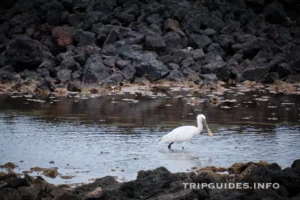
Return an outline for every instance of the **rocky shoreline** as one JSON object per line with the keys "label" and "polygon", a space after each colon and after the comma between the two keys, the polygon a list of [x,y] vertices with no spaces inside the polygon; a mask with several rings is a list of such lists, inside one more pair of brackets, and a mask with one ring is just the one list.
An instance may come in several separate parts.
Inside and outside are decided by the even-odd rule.
{"label": "rocky shoreline", "polygon": [[[291,167],[283,169],[276,163],[267,163],[262,161],[257,163],[253,162],[245,163],[234,163],[230,168],[207,167],[199,169],[195,172],[185,173],[170,173],[166,168],[162,167],[147,171],[139,171],[136,180],[120,183],[115,180],[113,176],[108,176],[96,179],[93,183],[83,185],[73,188],[67,185],[55,185],[47,183],[41,176],[33,178],[26,173],[22,179],[12,172],[8,173],[0,173],[0,200],[13,200],[24,199],[28,200],[43,199],[52,199],[63,200],[70,199],[74,200],[87,199],[166,199],[207,199],[211,200],[224,199],[290,199],[295,200],[300,198],[300,159],[294,161]],[[246,188],[242,189],[238,188],[234,189],[207,188],[198,188],[201,183],[211,184],[222,183],[247,183],[251,187],[258,183],[274,183],[279,184],[279,188],[252,189]],[[198,185],[190,187],[190,183]]]}
{"label": "rocky shoreline", "polygon": [[[290,83],[300,83],[300,33],[299,2],[295,0],[272,1],[254,0],[218,1],[183,1],[177,0],[149,1],[121,0],[110,1],[80,0],[35,0],[31,1],[19,0],[4,0],[0,8],[0,83],[11,86],[11,90],[24,93],[48,94],[56,89],[64,89],[75,92],[81,91],[87,88],[113,86],[119,87],[128,84],[151,83],[162,80],[181,83],[192,83],[198,85],[214,85],[220,80],[231,86],[246,80],[269,84],[279,81]],[[1,91],[6,89],[1,86]]]}
{"label": "rocky shoreline", "polygon": [[279,94],[288,95],[286,94],[300,95],[300,83],[289,83],[281,81],[277,81],[272,84],[264,84],[252,81],[245,81],[239,84],[231,85],[231,86],[222,81],[217,81],[215,84],[201,85],[189,82],[181,82],[159,81],[151,82],[147,82],[139,83],[130,83],[119,86],[108,86],[104,87],[98,86],[82,86],[79,90],[76,85],[70,86],[74,89],[64,88],[56,88],[52,91],[48,90],[42,90],[38,89],[39,85],[36,85],[37,81],[30,86],[19,85],[21,86],[16,90],[16,85],[13,83],[0,84],[0,95],[8,95],[12,97],[23,97],[31,99],[36,99],[48,97],[49,98],[66,97],[75,98],[93,98],[105,95],[139,94],[143,96],[164,95],[175,92],[184,93],[188,91],[195,92],[199,92],[205,94],[213,94],[221,96],[227,91],[238,92],[248,92],[252,91],[255,92],[262,90],[267,93],[274,94]]}

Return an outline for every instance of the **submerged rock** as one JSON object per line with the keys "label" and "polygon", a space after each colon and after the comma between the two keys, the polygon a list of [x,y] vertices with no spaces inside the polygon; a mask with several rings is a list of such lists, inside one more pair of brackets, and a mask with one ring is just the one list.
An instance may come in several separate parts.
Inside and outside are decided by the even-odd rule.
{"label": "submerged rock", "polygon": [[67,85],[67,90],[73,92],[81,92],[81,87],[79,83],[71,82],[70,81]]}
{"label": "submerged rock", "polygon": [[58,172],[56,168],[47,168],[49,169],[45,169],[43,172],[43,176],[44,175],[51,178],[56,178],[57,175],[58,177]]}
{"label": "submerged rock", "polygon": [[236,163],[232,165],[232,166],[228,168],[228,172],[231,174],[240,174],[245,170],[251,165],[264,166],[265,166],[269,163],[264,162],[252,163],[254,162],[250,162],[246,163]]}
{"label": "submerged rock", "polygon": [[55,87],[52,82],[51,79],[47,78],[40,80],[38,84],[36,86],[36,90],[35,88],[36,93],[41,94],[49,94],[49,93],[54,91],[55,89]]}
{"label": "submerged rock", "polygon": [[11,170],[17,167],[17,165],[13,164],[15,163],[9,162],[7,163],[3,164],[5,165],[0,165],[0,168],[5,168],[9,170]]}

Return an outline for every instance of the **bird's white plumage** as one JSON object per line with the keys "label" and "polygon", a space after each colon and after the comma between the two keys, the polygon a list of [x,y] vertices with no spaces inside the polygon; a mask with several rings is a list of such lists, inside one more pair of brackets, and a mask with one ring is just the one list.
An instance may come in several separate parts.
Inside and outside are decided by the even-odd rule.
{"label": "bird's white plumage", "polygon": [[176,128],[170,132],[166,135],[161,138],[160,142],[182,142],[186,141],[190,139],[194,136],[198,134],[200,132],[198,128],[194,126],[183,126]]}
{"label": "bird's white plumage", "polygon": [[200,134],[203,129],[203,123],[205,124],[210,136],[212,136],[212,134],[208,127],[206,123],[206,119],[204,115],[201,114],[197,116],[197,127],[195,126],[181,126],[177,128],[174,129],[166,135],[162,137],[159,141],[165,143],[172,143],[168,146],[170,149],[173,142],[185,142],[189,140],[194,136]]}

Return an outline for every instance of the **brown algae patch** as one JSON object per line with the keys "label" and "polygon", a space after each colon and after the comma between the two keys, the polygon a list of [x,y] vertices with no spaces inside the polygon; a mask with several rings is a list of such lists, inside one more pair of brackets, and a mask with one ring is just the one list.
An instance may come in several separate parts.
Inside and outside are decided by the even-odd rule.
{"label": "brown algae patch", "polygon": [[11,170],[12,170],[17,167],[19,167],[17,165],[11,162],[8,162],[3,165],[0,165],[0,168],[4,168],[10,171]]}
{"label": "brown algae patch", "polygon": [[57,170],[57,168],[45,168],[37,167],[34,167],[30,168],[30,171],[33,172],[33,171],[38,172],[43,172],[43,175],[47,177],[54,178],[56,178],[59,174]]}
{"label": "brown algae patch", "polygon": [[251,165],[262,166],[267,166],[268,164],[268,163],[264,161],[259,161],[261,162],[252,162],[244,163],[238,162],[234,164],[230,167],[228,168],[228,172],[231,174],[240,174],[247,168],[249,168],[247,167]]}
{"label": "brown algae patch", "polygon": [[29,81],[25,83],[12,83],[0,84],[0,93],[10,94],[15,93],[26,94],[30,94],[34,96],[45,96],[54,95],[57,97],[61,97],[68,96],[75,93],[79,97],[85,97],[87,98],[95,96],[108,95],[121,95],[125,93],[134,94],[139,94],[144,96],[148,96],[165,94],[169,92],[180,92],[195,91],[200,92],[206,94],[210,94],[212,93],[219,96],[224,94],[226,92],[235,92],[232,90],[236,90],[235,94],[236,93],[241,93],[252,91],[261,90],[265,90],[271,93],[296,94],[300,94],[300,84],[298,83],[290,84],[292,83],[286,83],[282,81],[277,81],[273,84],[264,84],[251,81],[245,81],[239,84],[230,87],[225,83],[221,81],[217,81],[217,84],[213,85],[201,85],[190,82],[175,82],[163,80],[154,82],[126,83],[121,86],[109,86],[91,85],[80,83],[80,90],[75,92],[69,91],[66,86],[64,87],[57,87],[54,92],[37,88],[38,82],[34,81]]}
{"label": "brown algae patch", "polygon": [[224,172],[228,171],[228,168],[220,167],[210,166],[206,166],[208,167],[204,167],[196,170],[196,173],[205,172]]}
{"label": "brown algae patch", "polygon": [[8,174],[4,172],[0,172],[0,177],[7,175]]}
{"label": "brown algae patch", "polygon": [[68,175],[61,175],[60,178],[63,179],[71,179],[75,177],[76,176]]}
{"label": "brown algae patch", "polygon": [[278,94],[276,93],[289,94],[300,94],[300,84],[292,84],[281,81],[276,81],[274,84],[270,85],[267,86],[267,90],[271,93]]}
{"label": "brown algae patch", "polygon": [[260,161],[258,162],[249,162],[245,163],[239,162],[235,163],[231,166],[227,168],[222,167],[210,166],[205,167],[201,168],[194,167],[192,168],[197,174],[202,173],[220,173],[227,172],[230,174],[236,174],[238,175],[243,173],[248,167],[253,165],[258,166],[264,166],[264,167],[269,165],[270,164],[264,161]]}

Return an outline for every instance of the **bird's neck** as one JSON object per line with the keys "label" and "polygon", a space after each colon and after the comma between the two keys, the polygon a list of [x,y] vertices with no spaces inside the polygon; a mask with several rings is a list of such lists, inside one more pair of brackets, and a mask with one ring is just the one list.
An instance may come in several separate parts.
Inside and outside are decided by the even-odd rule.
{"label": "bird's neck", "polygon": [[202,120],[197,120],[197,127],[199,131],[199,135],[200,133],[203,129],[203,125],[201,121]]}

